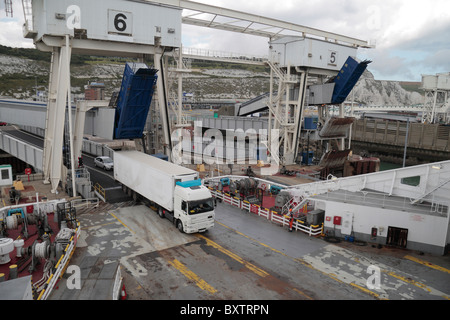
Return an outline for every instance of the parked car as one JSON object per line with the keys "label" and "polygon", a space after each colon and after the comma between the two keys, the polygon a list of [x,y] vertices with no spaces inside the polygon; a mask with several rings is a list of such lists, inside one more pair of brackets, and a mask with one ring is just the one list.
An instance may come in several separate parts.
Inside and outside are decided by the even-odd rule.
{"label": "parked car", "polygon": [[104,156],[99,156],[94,159],[94,165],[97,167],[102,168],[105,170],[112,170],[113,168],[113,161],[110,157]]}

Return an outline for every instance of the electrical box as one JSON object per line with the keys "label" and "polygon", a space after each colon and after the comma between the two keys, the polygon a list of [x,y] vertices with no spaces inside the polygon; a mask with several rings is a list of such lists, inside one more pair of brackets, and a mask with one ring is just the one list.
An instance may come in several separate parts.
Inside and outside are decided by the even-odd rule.
{"label": "electrical box", "polygon": [[314,156],[314,152],[312,151],[303,151],[302,154],[302,164],[311,165]]}
{"label": "electrical box", "polygon": [[442,74],[430,75],[422,75],[422,82],[421,87],[425,90],[434,90],[438,89],[443,90],[450,90],[450,73],[440,73]]}
{"label": "electrical box", "polygon": [[336,225],[341,225],[341,220],[342,220],[341,216],[334,216],[333,220],[333,224]]}
{"label": "electrical box", "polygon": [[446,73],[448,74],[438,74],[437,88],[443,90],[450,90],[450,73]]}
{"label": "electrical box", "polygon": [[376,227],[372,227],[371,230],[371,238],[374,239],[377,237],[377,233],[378,231]]}
{"label": "electrical box", "polygon": [[334,91],[335,83],[334,82],[330,83],[329,83],[314,85],[309,86],[308,91],[307,99],[308,105],[315,105],[330,104],[332,99],[332,96]]}
{"label": "electrical box", "polygon": [[426,90],[427,89],[436,89],[437,87],[438,77],[435,75],[422,75],[422,80],[421,87]]}
{"label": "electrical box", "polygon": [[63,36],[68,35],[80,39],[97,40],[148,45],[155,45],[156,37],[162,46],[175,47],[181,47],[181,9],[173,7],[154,4],[142,1],[110,0],[80,0],[76,1],[70,0],[33,0],[33,32],[29,34],[34,38],[35,42],[39,41],[43,36]]}
{"label": "electrical box", "polygon": [[305,117],[304,120],[304,124],[303,129],[308,130],[315,130],[317,129],[318,117]]}
{"label": "electrical box", "polygon": [[287,36],[269,42],[270,48],[269,56],[273,58],[274,62],[278,62],[281,67],[287,67],[288,65],[292,67],[309,67],[327,70],[339,71],[349,56],[356,56],[357,51],[357,47],[352,47],[317,39],[297,37],[295,36]]}
{"label": "electrical box", "polygon": [[0,165],[0,174],[1,172],[0,179],[0,186],[9,186],[13,185],[13,181],[12,166],[10,165]]}
{"label": "electrical box", "polygon": [[324,220],[325,211],[323,210],[317,209],[307,213],[307,223],[309,223],[311,225],[320,225]]}

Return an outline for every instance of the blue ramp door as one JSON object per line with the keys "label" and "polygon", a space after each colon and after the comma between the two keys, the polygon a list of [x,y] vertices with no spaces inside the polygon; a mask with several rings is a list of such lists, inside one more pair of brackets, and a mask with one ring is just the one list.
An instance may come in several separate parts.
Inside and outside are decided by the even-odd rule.
{"label": "blue ramp door", "polygon": [[356,84],[363,72],[366,70],[367,66],[371,61],[367,60],[360,62],[354,58],[349,56],[339,73],[334,80],[335,84],[331,104],[339,104],[343,103],[346,99],[348,95]]}
{"label": "blue ramp door", "polygon": [[134,139],[142,137],[143,132],[157,79],[157,70],[152,68],[148,68],[146,64],[142,63],[126,63],[120,91],[118,97],[115,116],[114,133],[114,139]]}

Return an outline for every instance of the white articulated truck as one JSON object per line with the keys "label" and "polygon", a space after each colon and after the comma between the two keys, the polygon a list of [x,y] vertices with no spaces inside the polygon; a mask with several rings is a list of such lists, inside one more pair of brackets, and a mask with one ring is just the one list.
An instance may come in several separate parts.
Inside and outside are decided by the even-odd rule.
{"label": "white articulated truck", "polygon": [[192,233],[205,231],[214,226],[215,215],[214,210],[214,202],[210,190],[201,183],[198,172],[138,151],[115,151],[114,156],[114,179],[121,183],[124,189],[130,190],[134,198],[141,196],[151,202],[157,209],[158,213],[161,218],[167,217],[181,232]]}

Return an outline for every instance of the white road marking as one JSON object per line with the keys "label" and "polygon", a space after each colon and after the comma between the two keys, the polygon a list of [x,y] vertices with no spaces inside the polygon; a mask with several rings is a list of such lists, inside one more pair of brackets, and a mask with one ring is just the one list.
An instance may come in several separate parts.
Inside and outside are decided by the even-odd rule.
{"label": "white road marking", "polygon": [[[422,280],[417,277],[406,272],[392,267],[346,249],[333,245],[329,245],[317,252],[303,256],[302,259],[308,263],[314,268],[337,279],[343,283],[350,284],[366,289],[374,293],[381,299],[417,299],[424,296],[424,293],[447,299],[449,299],[449,294],[440,291],[424,284]],[[371,275],[367,271],[370,266],[376,266],[381,270],[380,283],[380,288],[369,290],[366,282]]]}

